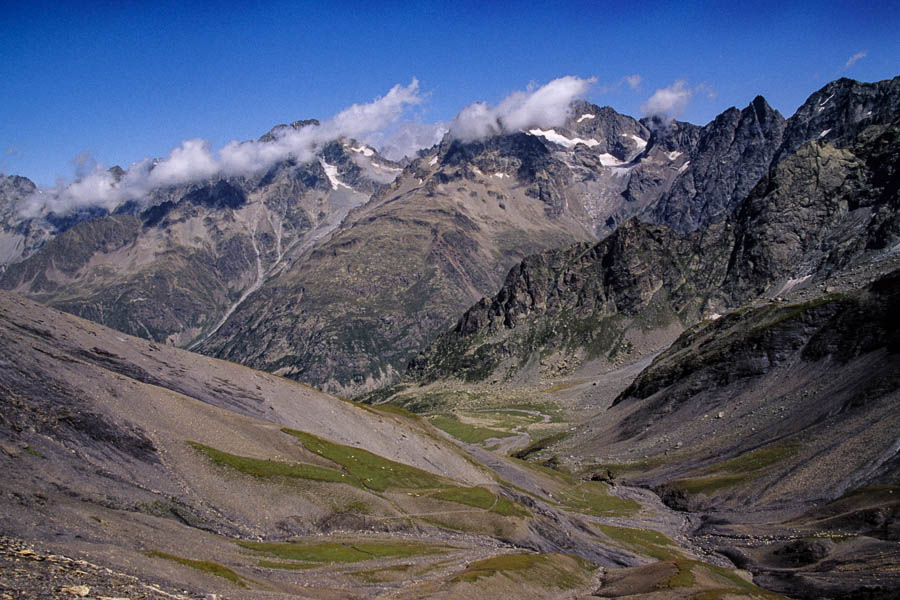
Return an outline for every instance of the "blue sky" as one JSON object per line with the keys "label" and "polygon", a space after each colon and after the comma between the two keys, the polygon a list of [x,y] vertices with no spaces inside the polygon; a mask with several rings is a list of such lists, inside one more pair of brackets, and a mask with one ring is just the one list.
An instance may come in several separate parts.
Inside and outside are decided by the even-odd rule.
{"label": "blue sky", "polygon": [[[692,95],[680,118],[703,125],[729,106],[744,106],[760,93],[787,117],[816,89],[841,75],[869,82],[900,75],[900,0],[892,2],[806,2],[736,3],[732,2],[624,3],[592,2],[330,2],[324,3],[280,2],[0,2],[0,172],[24,175],[45,186],[75,175],[74,157],[88,156],[105,166],[127,166],[147,157],[164,156],[186,139],[203,137],[217,149],[230,141],[255,138],[275,124],[309,117],[328,118],[353,103],[366,103],[415,77],[427,98],[407,115],[427,123],[450,120],[464,107],[478,100],[496,104],[510,93],[566,75],[595,79],[586,99],[638,117],[653,92],[681,80]],[[634,90],[622,78],[639,74],[641,83]]]}

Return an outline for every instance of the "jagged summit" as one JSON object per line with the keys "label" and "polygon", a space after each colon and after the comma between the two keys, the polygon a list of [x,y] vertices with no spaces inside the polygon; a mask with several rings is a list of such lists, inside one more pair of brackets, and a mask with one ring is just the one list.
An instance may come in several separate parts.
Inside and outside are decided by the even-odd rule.
{"label": "jagged summit", "polygon": [[37,188],[33,182],[27,178],[15,175],[8,176],[0,175],[0,272],[4,269],[7,264],[16,260],[20,257],[31,253],[44,244],[53,234],[53,228],[49,223],[33,222],[23,222],[19,210],[25,200],[35,192]]}
{"label": "jagged summit", "polygon": [[[545,352],[576,356],[575,363],[600,358],[612,361],[629,348],[646,348],[641,331],[670,331],[656,342],[662,348],[671,334],[709,315],[723,313],[759,296],[776,294],[806,281],[824,281],[852,264],[894,256],[900,237],[900,208],[896,172],[900,120],[866,129],[844,150],[822,140],[812,141],[765,173],[724,220],[692,233],[684,233],[631,219],[595,245],[580,245],[530,257],[510,270],[498,294],[471,307],[452,330],[445,333],[411,363],[411,375],[424,380],[453,376],[480,380],[491,376],[509,377],[531,364],[533,356]],[[741,121],[757,122],[753,106],[741,111],[727,111],[705,134],[727,127],[739,132]]]}
{"label": "jagged summit", "polygon": [[781,142],[786,125],[785,119],[760,96],[742,110],[730,107],[705,127],[683,126],[677,127],[678,142],[668,141],[670,128],[656,128],[660,135],[650,141],[672,148],[672,152],[684,153],[684,160],[678,177],[657,202],[645,211],[644,218],[651,221],[665,223],[680,231],[686,232],[696,230],[710,221],[723,220],[769,168]]}
{"label": "jagged summit", "polygon": [[263,142],[271,142],[277,139],[278,135],[290,130],[298,130],[308,126],[319,126],[321,122],[317,119],[306,119],[292,122],[289,124],[279,124],[272,127],[269,131],[258,138],[258,141]]}
{"label": "jagged summit", "polygon": [[785,156],[795,151],[808,140],[824,139],[839,147],[851,142],[866,126],[892,120],[900,110],[900,76],[890,80],[868,83],[842,78],[828,84],[810,96],[791,118],[781,147],[774,160],[778,161]]}

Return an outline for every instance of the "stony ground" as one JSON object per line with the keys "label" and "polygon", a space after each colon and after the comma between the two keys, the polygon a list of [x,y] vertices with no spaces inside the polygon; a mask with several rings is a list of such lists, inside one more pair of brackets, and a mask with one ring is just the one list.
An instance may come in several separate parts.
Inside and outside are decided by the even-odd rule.
{"label": "stony ground", "polygon": [[196,598],[211,598],[207,595],[185,595],[144,582],[132,576],[84,561],[46,552],[15,538],[0,536],[0,599],[7,600],[63,599],[132,600],[186,600]]}
{"label": "stony ground", "polygon": [[[9,297],[0,332],[21,352],[0,362],[0,391],[9,390],[0,418],[6,435],[0,448],[6,504],[0,504],[1,549],[0,600],[27,598],[217,598],[267,600],[279,597],[366,598],[397,597],[494,598],[559,597],[563,585],[570,597],[590,597],[687,598],[725,588],[768,598],[731,567],[746,567],[772,589],[787,590],[781,579],[795,574],[822,590],[841,589],[857,559],[863,558],[851,584],[883,598],[897,563],[896,535],[828,524],[830,536],[839,535],[822,556],[795,544],[823,529],[820,519],[869,519],[873,514],[893,528],[896,502],[877,497],[819,515],[808,525],[775,523],[797,511],[748,521],[738,512],[688,513],[673,510],[649,489],[591,479],[587,457],[597,457],[599,434],[618,413],[610,403],[654,357],[628,365],[588,364],[564,379],[544,380],[530,386],[443,384],[408,389],[411,402],[432,408],[424,421],[386,407],[367,408],[320,395],[305,387],[229,364],[127,338]],[[444,504],[434,489],[366,489],[325,481],[276,479],[264,473],[270,464],[306,464],[335,469],[339,463],[315,454],[279,428],[285,423],[337,442],[366,447],[456,478],[458,495],[476,484],[495,497],[491,505]],[[322,542],[360,545],[385,541],[411,548],[422,543],[448,546],[440,553],[347,560],[313,559],[317,564],[276,563],[237,544],[248,541],[290,541],[311,545]],[[193,439],[251,463],[215,468],[187,443]],[[527,463],[506,453],[559,433],[563,442],[526,454]],[[493,513],[500,499],[520,506],[525,515]],[[646,443],[673,432],[652,429]],[[804,287],[780,293],[790,302]],[[789,564],[799,552],[810,565]],[[870,565],[878,568],[877,579],[864,573]],[[562,567],[569,575],[552,580]],[[767,419],[782,424],[780,414]]]}

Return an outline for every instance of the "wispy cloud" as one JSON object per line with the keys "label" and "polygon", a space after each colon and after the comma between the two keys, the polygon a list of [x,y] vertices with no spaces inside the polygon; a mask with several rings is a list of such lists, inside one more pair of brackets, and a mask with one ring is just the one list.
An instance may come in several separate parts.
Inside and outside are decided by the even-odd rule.
{"label": "wispy cloud", "polygon": [[423,101],[424,97],[419,91],[418,81],[414,78],[408,86],[396,85],[382,97],[365,104],[355,104],[319,125],[309,125],[299,129],[285,128],[274,133],[275,140],[266,142],[252,141],[242,142],[232,141],[215,153],[207,140],[199,139],[185,140],[166,157],[160,160],[147,159],[132,165],[120,180],[94,162],[85,154],[75,158],[77,180],[32,195],[24,204],[20,212],[25,219],[51,212],[65,214],[86,206],[97,206],[111,210],[129,200],[138,200],[156,188],[200,181],[216,176],[248,176],[263,172],[278,162],[291,159],[301,162],[310,161],[323,144],[340,137],[361,138],[375,131],[383,130],[399,119],[409,107]]}
{"label": "wispy cloud", "polygon": [[713,87],[706,83],[701,83],[695,87],[695,92],[705,95],[708,100],[715,100],[719,95],[718,91],[713,88]]}
{"label": "wispy cloud", "polygon": [[602,85],[598,88],[599,93],[604,94],[615,92],[626,86],[631,90],[634,91],[639,89],[644,78],[638,74],[632,74],[623,77],[614,83],[615,84]]}
{"label": "wispy cloud", "polygon": [[6,161],[11,158],[18,158],[21,154],[21,150],[17,146],[13,145],[8,147],[5,151],[3,157],[0,157],[0,176],[5,176],[7,167],[6,166]]}
{"label": "wispy cloud", "polygon": [[855,63],[867,56],[867,51],[861,51],[856,53],[852,57],[848,58],[843,67],[843,71],[849,70]]}
{"label": "wispy cloud", "polygon": [[99,167],[98,162],[87,151],[83,151],[70,160],[70,164],[74,169],[76,178],[82,178],[89,175]]}
{"label": "wispy cloud", "polygon": [[562,125],[568,116],[570,102],[583,96],[594,82],[594,79],[584,79],[572,76],[566,76],[554,80],[534,90],[516,91],[493,108],[483,101],[464,108],[450,124],[449,131],[453,137],[463,140],[474,140],[506,132],[513,132],[532,127],[554,127]]}
{"label": "wispy cloud", "polygon": [[448,124],[444,122],[426,123],[420,121],[408,120],[399,122],[392,126],[386,132],[374,132],[362,140],[370,145],[379,148],[379,152],[385,157],[391,160],[399,160],[406,156],[414,157],[417,151],[424,148],[429,148],[439,143],[448,131]]}

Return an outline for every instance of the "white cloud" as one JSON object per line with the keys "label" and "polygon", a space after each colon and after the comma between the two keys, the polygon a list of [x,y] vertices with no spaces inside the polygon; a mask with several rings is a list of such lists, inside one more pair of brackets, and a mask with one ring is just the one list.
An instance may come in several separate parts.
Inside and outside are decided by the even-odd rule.
{"label": "white cloud", "polygon": [[450,134],[460,140],[474,140],[505,132],[513,132],[533,127],[550,128],[562,125],[568,116],[570,102],[583,96],[594,81],[571,76],[566,76],[554,80],[535,90],[514,92],[495,107],[491,107],[482,101],[468,106],[461,111],[450,125]]}
{"label": "white cloud", "polygon": [[401,121],[392,126],[385,133],[379,132],[370,135],[362,141],[378,148],[380,153],[385,157],[391,160],[399,160],[406,156],[414,157],[417,151],[424,148],[429,148],[439,143],[448,131],[447,123],[440,122],[428,124],[417,121]]}
{"label": "white cloud", "polygon": [[867,57],[867,51],[861,51],[856,53],[847,60],[844,65],[843,70],[847,70],[851,68],[854,64],[863,58]]}
{"label": "white cloud", "polygon": [[399,118],[407,107],[420,103],[424,99],[419,93],[417,80],[413,79],[409,86],[396,85],[382,98],[366,104],[355,104],[341,112],[330,120],[322,124],[321,132],[325,141],[341,136],[351,137],[355,138],[367,133],[383,129]]}
{"label": "white cloud", "polygon": [[456,138],[466,140],[479,139],[500,133],[501,128],[494,110],[483,102],[477,102],[466,107],[458,114],[450,126],[450,133]]}
{"label": "white cloud", "polygon": [[641,107],[641,111],[646,115],[651,116],[656,115],[670,118],[674,118],[682,114],[692,98],[695,92],[690,88],[685,80],[679,79],[669,86],[664,88],[657,89],[653,94]]}
{"label": "white cloud", "polygon": [[81,178],[87,176],[97,168],[99,164],[86,150],[72,159],[70,163],[74,168],[77,178]]}
{"label": "white cloud", "polygon": [[173,149],[168,157],[157,164],[149,173],[148,177],[151,187],[158,187],[172,185],[210,177],[218,172],[219,164],[211,152],[209,142],[201,139],[193,139],[182,142],[180,147]]}
{"label": "white cloud", "polygon": [[211,150],[209,142],[201,139],[188,139],[161,160],[146,159],[131,166],[119,182],[97,164],[87,173],[88,159],[83,155],[75,160],[80,171],[78,180],[36,193],[26,200],[20,212],[24,218],[36,217],[43,212],[64,214],[85,206],[98,206],[111,210],[126,201],[140,199],[154,188],[201,181],[220,174],[230,176],[257,174],[288,158],[303,162],[311,160],[320,146],[339,137],[358,138],[384,128],[399,119],[407,108],[422,101],[417,79],[406,86],[396,85],[384,96],[366,104],[355,104],[319,125],[309,125],[299,129],[285,128],[275,133],[275,139],[269,142],[230,142],[216,154]]}

